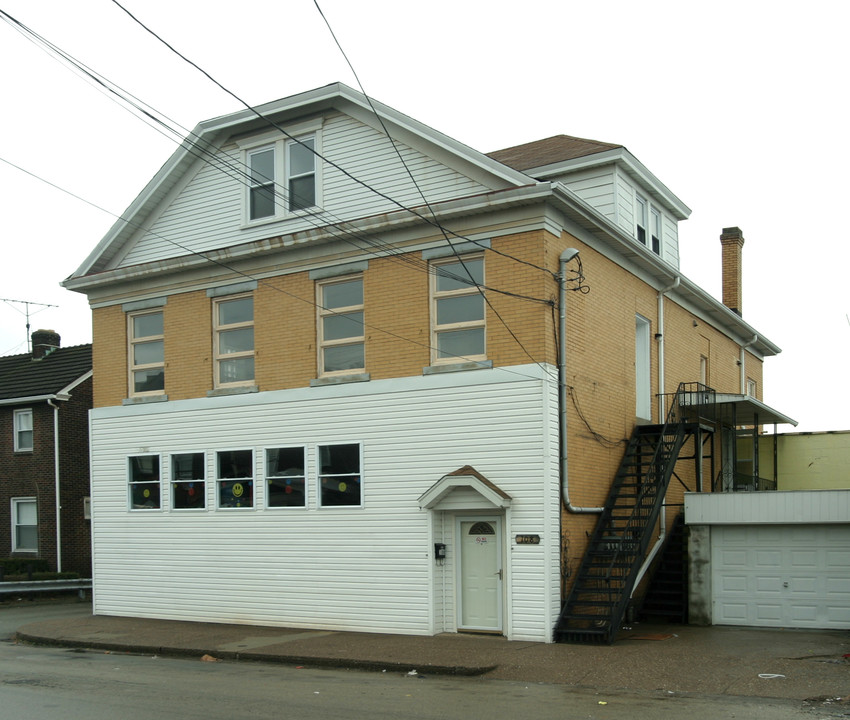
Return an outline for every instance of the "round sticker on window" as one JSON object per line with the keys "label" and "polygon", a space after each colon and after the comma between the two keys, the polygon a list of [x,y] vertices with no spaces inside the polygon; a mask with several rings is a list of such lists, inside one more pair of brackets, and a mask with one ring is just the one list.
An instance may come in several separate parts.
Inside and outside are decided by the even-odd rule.
{"label": "round sticker on window", "polygon": [[345,492],[347,489],[347,484],[344,482],[340,482],[338,488],[340,492]]}
{"label": "round sticker on window", "polygon": [[150,494],[150,490],[146,488],[143,492],[143,496],[146,498],[149,498],[151,493]]}
{"label": "round sticker on window", "polygon": [[232,489],[232,493],[234,497],[240,497],[243,495],[244,489],[241,483],[234,483]]}

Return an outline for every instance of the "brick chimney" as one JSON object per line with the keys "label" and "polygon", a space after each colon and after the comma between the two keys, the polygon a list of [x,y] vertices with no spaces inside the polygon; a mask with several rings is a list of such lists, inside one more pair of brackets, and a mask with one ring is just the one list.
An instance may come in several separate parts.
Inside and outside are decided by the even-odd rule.
{"label": "brick chimney", "polygon": [[60,347],[60,335],[52,330],[41,329],[32,332],[32,359],[41,359]]}
{"label": "brick chimney", "polygon": [[744,238],[741,230],[737,227],[723,228],[720,238],[722,249],[722,302],[738,315],[742,315],[742,248],[744,244]]}

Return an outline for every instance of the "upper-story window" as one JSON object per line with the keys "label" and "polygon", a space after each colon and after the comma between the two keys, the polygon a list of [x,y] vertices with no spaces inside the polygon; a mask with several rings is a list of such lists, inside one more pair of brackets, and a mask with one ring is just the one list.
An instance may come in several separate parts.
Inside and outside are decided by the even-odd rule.
{"label": "upper-story window", "polygon": [[33,415],[31,409],[14,410],[13,416],[14,432],[14,450],[17,452],[31,452],[33,449]]}
{"label": "upper-story window", "polygon": [[274,146],[253,151],[248,153],[248,162],[250,170],[251,182],[249,192],[249,219],[254,220],[275,216],[275,153]]}
{"label": "upper-story window", "polygon": [[281,136],[242,143],[250,178],[247,189],[245,218],[249,222],[280,219],[292,213],[318,206],[321,201],[321,190],[320,165],[318,158],[320,138],[317,130],[309,133],[290,134],[290,138]]}
{"label": "upper-story window", "polygon": [[480,287],[484,282],[484,256],[464,256],[463,258],[434,262],[431,286],[432,350],[433,363],[484,359],[486,355],[485,320],[485,302]]}
{"label": "upper-story window", "polygon": [[660,211],[649,203],[642,195],[635,194],[634,214],[635,220],[635,234],[638,241],[647,246],[656,254],[661,255],[662,219]]}
{"label": "upper-story window", "polygon": [[129,331],[129,376],[130,396],[140,396],[164,393],[164,344],[163,311],[150,312],[132,313],[128,315]]}
{"label": "upper-story window", "polygon": [[364,347],[364,311],[363,276],[350,276],[317,283],[317,294],[319,337],[319,374],[346,373],[365,370]]}
{"label": "upper-story window", "polygon": [[215,387],[253,384],[254,378],[254,330],[253,295],[242,295],[234,297],[229,297],[214,301],[213,309],[215,371]]}

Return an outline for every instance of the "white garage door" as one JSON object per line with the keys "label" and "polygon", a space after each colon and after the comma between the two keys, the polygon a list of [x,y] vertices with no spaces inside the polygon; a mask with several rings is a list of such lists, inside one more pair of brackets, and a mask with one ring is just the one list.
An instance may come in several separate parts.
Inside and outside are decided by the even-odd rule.
{"label": "white garage door", "polygon": [[711,529],[713,616],[714,624],[799,628],[850,628],[850,525],[773,525],[727,526],[717,525]]}

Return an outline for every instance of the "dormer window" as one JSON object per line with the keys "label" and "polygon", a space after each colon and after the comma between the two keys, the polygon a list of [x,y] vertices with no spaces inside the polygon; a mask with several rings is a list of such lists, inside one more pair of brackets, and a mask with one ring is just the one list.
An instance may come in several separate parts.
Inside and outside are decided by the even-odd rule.
{"label": "dormer window", "polygon": [[279,132],[240,142],[244,160],[249,176],[246,189],[244,216],[245,222],[250,223],[287,219],[304,210],[316,207],[321,204],[321,163],[317,160],[320,149],[319,124],[313,123],[301,125],[288,131],[288,136]]}
{"label": "dormer window", "polygon": [[635,236],[640,243],[648,247],[657,255],[661,255],[662,219],[660,211],[649,203],[642,195],[635,194],[634,212],[635,222]]}

